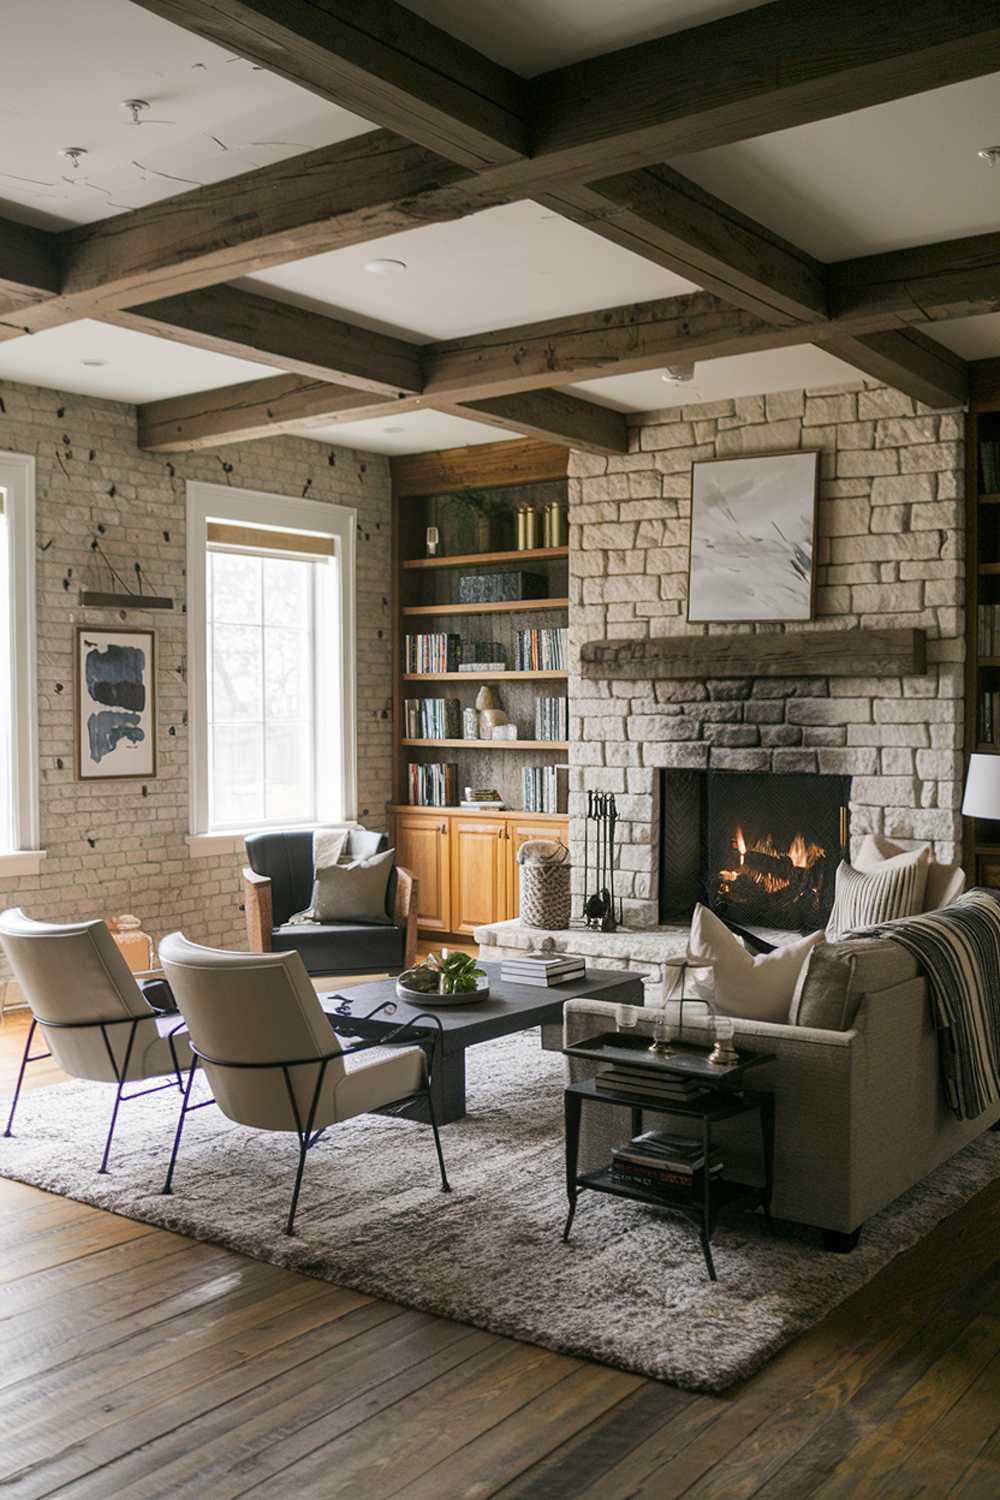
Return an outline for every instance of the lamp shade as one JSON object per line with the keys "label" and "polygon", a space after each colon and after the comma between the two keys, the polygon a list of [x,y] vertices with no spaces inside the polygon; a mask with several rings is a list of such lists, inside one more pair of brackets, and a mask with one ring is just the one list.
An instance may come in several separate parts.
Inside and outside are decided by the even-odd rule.
{"label": "lamp shade", "polygon": [[1000,820],[1000,756],[985,754],[971,754],[966,782],[962,811],[965,816]]}

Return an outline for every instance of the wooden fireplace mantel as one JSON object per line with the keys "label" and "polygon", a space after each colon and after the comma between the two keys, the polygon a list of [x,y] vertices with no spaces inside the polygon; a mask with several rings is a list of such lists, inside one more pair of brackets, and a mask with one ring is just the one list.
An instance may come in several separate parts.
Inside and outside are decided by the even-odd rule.
{"label": "wooden fireplace mantel", "polygon": [[920,629],[858,629],[838,631],[672,637],[587,642],[581,647],[581,673],[584,678],[642,680],[665,678],[851,676],[919,675],[926,671],[926,633]]}

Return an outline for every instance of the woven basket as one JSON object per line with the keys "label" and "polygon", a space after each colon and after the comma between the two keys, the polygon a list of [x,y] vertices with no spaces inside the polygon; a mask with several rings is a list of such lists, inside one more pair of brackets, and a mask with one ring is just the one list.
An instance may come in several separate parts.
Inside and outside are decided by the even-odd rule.
{"label": "woven basket", "polygon": [[547,860],[527,860],[520,865],[520,918],[526,926],[543,929],[564,929],[569,926],[571,915],[571,888],[568,852],[564,847],[561,859]]}

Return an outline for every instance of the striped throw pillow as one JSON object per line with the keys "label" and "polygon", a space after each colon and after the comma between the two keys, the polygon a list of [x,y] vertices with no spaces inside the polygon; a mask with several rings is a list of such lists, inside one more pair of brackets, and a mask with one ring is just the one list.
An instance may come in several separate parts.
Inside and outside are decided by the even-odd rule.
{"label": "striped throw pillow", "polygon": [[922,912],[924,905],[930,851],[926,847],[884,861],[873,870],[860,871],[844,861],[837,870],[834,903],[827,929],[828,936],[841,935]]}

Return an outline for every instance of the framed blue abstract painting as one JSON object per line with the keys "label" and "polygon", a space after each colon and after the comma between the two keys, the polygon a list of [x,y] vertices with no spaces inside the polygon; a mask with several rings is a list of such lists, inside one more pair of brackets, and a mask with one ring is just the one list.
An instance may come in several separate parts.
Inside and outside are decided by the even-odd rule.
{"label": "framed blue abstract painting", "polygon": [[114,779],[128,777],[153,777],[156,773],[155,674],[155,634],[148,630],[112,630],[82,626],[76,630],[76,766],[78,779]]}

